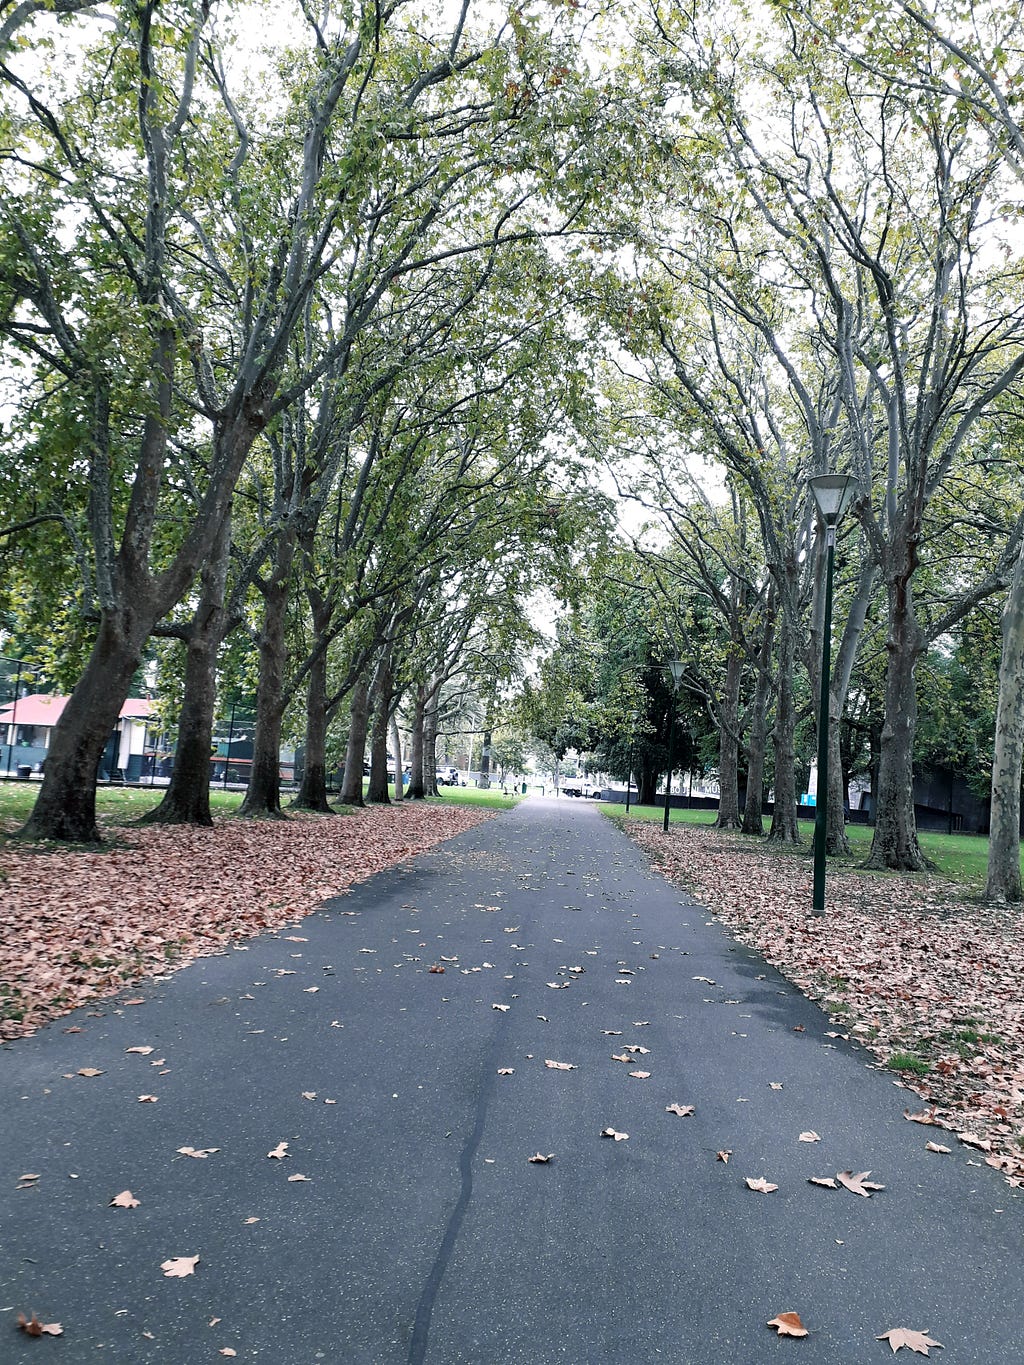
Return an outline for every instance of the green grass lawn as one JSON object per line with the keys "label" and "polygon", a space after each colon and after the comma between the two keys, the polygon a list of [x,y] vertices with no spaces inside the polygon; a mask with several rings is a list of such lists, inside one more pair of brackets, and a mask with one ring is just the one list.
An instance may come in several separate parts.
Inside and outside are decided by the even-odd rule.
{"label": "green grass lawn", "polygon": [[[935,865],[937,873],[978,893],[983,889],[987,874],[988,838],[980,835],[924,832],[918,835],[923,852]],[[852,847],[852,856],[848,859],[829,861],[850,870],[857,870],[859,864],[868,856],[873,834],[871,826],[849,825],[846,830]],[[705,810],[687,810],[673,808],[670,812],[670,824],[714,825],[717,812]],[[659,822],[663,821],[663,807],[638,807],[631,805],[629,817]],[[801,821],[801,831],[805,839],[805,846],[795,856],[810,856],[813,836],[812,821]],[[601,809],[614,819],[626,814],[624,804],[601,803]],[[780,856],[786,856],[788,850],[779,850]],[[1024,850],[1022,850],[1022,868],[1024,868]]]}

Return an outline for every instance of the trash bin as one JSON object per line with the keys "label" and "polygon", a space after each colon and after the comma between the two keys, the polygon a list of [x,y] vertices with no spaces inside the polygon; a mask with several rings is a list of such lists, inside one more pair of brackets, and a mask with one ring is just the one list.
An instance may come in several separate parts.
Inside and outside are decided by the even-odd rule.
{"label": "trash bin", "polygon": [[19,764],[17,767],[17,777],[22,780],[27,780],[30,778],[32,769],[30,764]]}
{"label": "trash bin", "polygon": [[527,784],[524,780],[521,785],[521,794],[525,795],[527,792]]}

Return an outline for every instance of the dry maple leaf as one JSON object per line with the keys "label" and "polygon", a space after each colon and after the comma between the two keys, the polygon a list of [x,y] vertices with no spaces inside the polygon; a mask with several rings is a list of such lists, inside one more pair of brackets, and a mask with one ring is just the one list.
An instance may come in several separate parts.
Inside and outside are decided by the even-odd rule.
{"label": "dry maple leaf", "polygon": [[622,1054],[611,1054],[611,1059],[618,1062],[629,1063],[633,1060],[628,1053],[623,1052]]}
{"label": "dry maple leaf", "polygon": [[834,1177],[810,1177],[808,1182],[820,1186],[832,1189],[838,1189],[839,1185]]}
{"label": "dry maple leaf", "polygon": [[236,1357],[237,1353],[235,1349],[228,1347],[220,1348],[219,1354],[226,1357]]}
{"label": "dry maple leaf", "polygon": [[138,1096],[138,1102],[143,1103],[154,1103],[158,1102],[158,1098],[156,1095],[148,1094],[143,1094]]}
{"label": "dry maple leaf", "polygon": [[798,1141],[808,1143],[818,1142],[822,1140],[819,1134],[811,1130],[799,1133]]}
{"label": "dry maple leaf", "polygon": [[950,1147],[931,1141],[925,1143],[925,1150],[936,1153],[943,1154],[950,1154],[952,1149]]}
{"label": "dry maple leaf", "polygon": [[780,1091],[784,1088],[782,1083],[769,1083],[770,1088],[775,1091]]}
{"label": "dry maple leaf", "polygon": [[610,1126],[601,1131],[601,1138],[611,1138],[617,1141],[627,1140],[629,1136],[628,1133],[619,1132]]}
{"label": "dry maple leaf", "polygon": [[883,1190],[884,1186],[875,1182],[868,1181],[866,1177],[871,1174],[869,1170],[856,1174],[851,1171],[837,1172],[836,1178],[845,1188],[858,1195],[865,1197],[870,1197],[872,1191]]}
{"label": "dry maple leaf", "polygon": [[942,1344],[930,1338],[926,1333],[910,1329],[900,1328],[891,1330],[880,1335],[875,1339],[888,1341],[894,1353],[904,1346],[916,1353],[928,1356],[930,1347],[937,1347],[942,1348]]}
{"label": "dry maple leaf", "polygon": [[134,1197],[128,1188],[114,1197],[110,1202],[110,1207],[126,1208],[130,1209],[139,1207],[140,1201]]}
{"label": "dry maple leaf", "polygon": [[271,1159],[284,1159],[289,1155],[287,1150],[289,1145],[288,1141],[281,1141],[276,1147],[267,1153],[267,1157]]}
{"label": "dry maple leaf", "polygon": [[173,1278],[183,1278],[193,1274],[200,1257],[196,1255],[168,1259],[161,1264],[161,1269],[166,1277]]}
{"label": "dry maple leaf", "polygon": [[731,1157],[732,1153],[731,1149],[724,1149],[716,1152],[716,1160],[721,1162],[724,1164],[728,1164],[729,1158]]}
{"label": "dry maple leaf", "polygon": [[261,1221],[259,1217],[252,1216],[254,1217],[249,1217],[243,1220],[243,1225],[252,1225]]}
{"label": "dry maple leaf", "polygon": [[643,1070],[635,1070],[628,1073],[629,1077],[640,1079],[646,1079],[650,1077],[651,1073]]}
{"label": "dry maple leaf", "polygon": [[534,1164],[546,1164],[551,1162],[555,1154],[554,1153],[544,1154],[538,1152],[528,1158],[528,1162]]}
{"label": "dry maple leaf", "polygon": [[491,1005],[492,1009],[497,1010],[503,1012],[507,1012],[510,1010],[510,1006],[505,1004],[498,1004],[496,1003]]}
{"label": "dry maple leaf", "polygon": [[497,1074],[502,1076],[513,1075],[514,1073],[514,1068],[504,1067],[506,1068],[500,1068],[497,1070]]}
{"label": "dry maple leaf", "polygon": [[136,1054],[144,1056],[150,1055],[155,1049],[151,1046],[134,1046],[125,1049],[126,1054]]}
{"label": "dry maple leaf", "polygon": [[695,1111],[695,1106],[691,1105],[682,1105],[678,1103],[673,1103],[665,1107],[667,1112],[680,1116],[691,1116]]}
{"label": "dry maple leaf", "polygon": [[295,1173],[297,1174],[290,1175],[287,1179],[289,1183],[304,1182],[311,1183],[311,1178],[303,1174]]}
{"label": "dry maple leaf", "polygon": [[904,1118],[909,1121],[927,1125],[938,1125],[939,1121],[936,1117],[936,1105],[931,1108],[913,1114],[908,1110],[904,1110]]}
{"label": "dry maple leaf", "polygon": [[752,1178],[746,1177],[745,1182],[750,1189],[757,1192],[769,1193],[778,1190],[778,1185],[767,1181],[765,1178]]}
{"label": "dry maple leaf", "polygon": [[787,1336],[799,1338],[809,1336],[808,1331],[803,1325],[797,1312],[785,1312],[779,1314],[766,1324],[770,1327],[776,1329],[779,1336]]}
{"label": "dry maple leaf", "polygon": [[44,1334],[58,1336],[63,1334],[63,1329],[60,1323],[41,1323],[34,1312],[28,1320],[23,1313],[19,1313],[17,1320],[19,1328],[29,1336],[40,1336]]}
{"label": "dry maple leaf", "polygon": [[568,1071],[574,1069],[578,1069],[576,1065],[568,1063],[545,1059],[545,1068],[563,1071]]}
{"label": "dry maple leaf", "polygon": [[315,1100],[317,1097],[317,1092],[311,1092],[307,1091],[305,1092],[301,1092],[301,1097],[306,1100]]}
{"label": "dry maple leaf", "polygon": [[956,1135],[960,1143],[971,1147],[986,1153],[992,1152],[992,1144],[990,1140],[981,1138],[975,1134],[968,1132],[958,1132]]}
{"label": "dry maple leaf", "polygon": [[91,1078],[105,1074],[102,1070],[90,1067],[80,1068],[77,1074],[84,1077]]}
{"label": "dry maple leaf", "polygon": [[190,1146],[185,1146],[176,1150],[178,1154],[197,1159],[206,1159],[209,1155],[217,1153],[220,1149],[216,1148],[204,1149],[196,1149]]}
{"label": "dry maple leaf", "polygon": [[436,964],[432,964],[428,969],[430,974],[443,974],[446,972],[446,968],[442,965]]}

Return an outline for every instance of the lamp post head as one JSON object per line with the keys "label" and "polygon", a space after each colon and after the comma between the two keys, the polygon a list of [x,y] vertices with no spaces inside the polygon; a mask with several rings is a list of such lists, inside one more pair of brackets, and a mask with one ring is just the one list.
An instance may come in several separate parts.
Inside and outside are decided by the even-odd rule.
{"label": "lamp post head", "polygon": [[684,662],[678,659],[673,659],[668,662],[666,666],[670,673],[672,682],[672,688],[675,693],[682,681],[685,669]]}
{"label": "lamp post head", "polygon": [[814,499],[817,511],[822,521],[827,528],[835,527],[854,499],[858,491],[857,480],[850,474],[824,474],[812,477],[807,482]]}

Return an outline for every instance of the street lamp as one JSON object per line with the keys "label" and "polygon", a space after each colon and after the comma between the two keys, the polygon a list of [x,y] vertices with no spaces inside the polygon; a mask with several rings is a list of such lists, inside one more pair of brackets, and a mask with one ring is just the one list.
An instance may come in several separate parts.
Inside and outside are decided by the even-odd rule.
{"label": "street lamp", "polygon": [[671,782],[674,759],[675,718],[676,704],[676,695],[684,673],[684,664],[681,660],[673,659],[668,662],[667,667],[671,675],[672,687],[672,694],[670,704],[670,720],[668,758],[668,771],[666,779],[666,785],[663,822],[663,831],[668,832],[670,806]]}
{"label": "street lamp", "polygon": [[834,556],[836,526],[856,495],[858,485],[852,475],[825,474],[810,478],[808,482],[825,535],[826,553],[824,606],[822,628],[821,684],[818,717],[818,752],[815,815],[812,914],[824,916],[828,788],[828,760],[831,627]]}

